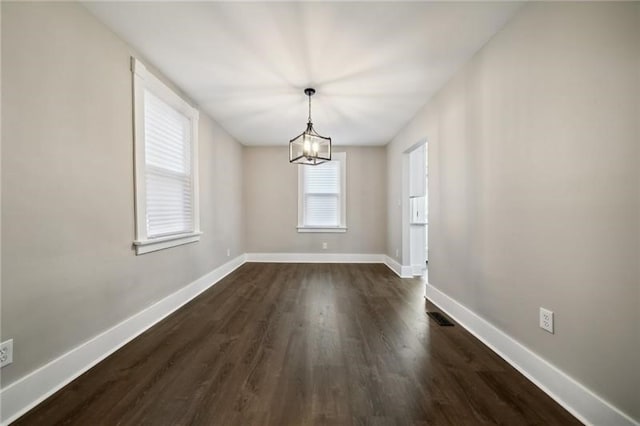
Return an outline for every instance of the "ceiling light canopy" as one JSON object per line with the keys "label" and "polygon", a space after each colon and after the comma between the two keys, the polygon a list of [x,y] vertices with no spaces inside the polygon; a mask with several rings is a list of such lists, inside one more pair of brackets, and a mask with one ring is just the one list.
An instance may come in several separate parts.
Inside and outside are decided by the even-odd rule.
{"label": "ceiling light canopy", "polygon": [[331,160],[331,138],[319,135],[314,129],[311,117],[311,96],[315,94],[315,89],[311,88],[305,88],[304,93],[309,97],[309,113],[307,127],[303,133],[289,141],[289,159],[290,163],[310,165],[317,165]]}

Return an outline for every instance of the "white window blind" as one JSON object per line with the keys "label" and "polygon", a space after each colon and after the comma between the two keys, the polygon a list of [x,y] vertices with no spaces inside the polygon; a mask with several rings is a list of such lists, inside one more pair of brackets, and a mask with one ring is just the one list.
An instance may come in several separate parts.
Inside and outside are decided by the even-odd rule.
{"label": "white window blind", "polygon": [[335,161],[330,161],[317,166],[305,166],[304,173],[304,224],[308,226],[340,226],[340,171],[339,162]]}
{"label": "white window blind", "polygon": [[147,237],[152,238],[194,231],[193,222],[192,183],[191,175],[190,120],[146,89],[144,98],[145,106],[145,153],[146,215]]}
{"label": "white window blind", "polygon": [[334,160],[315,166],[300,165],[299,200],[299,228],[344,228],[344,200],[345,160],[344,153],[334,153]]}
{"label": "white window blind", "polygon": [[199,112],[173,90],[148,71],[140,61],[132,57],[132,66],[134,93],[135,203],[136,236],[133,243],[137,254],[143,254],[184,244],[197,242],[200,238],[198,183],[198,126]]}

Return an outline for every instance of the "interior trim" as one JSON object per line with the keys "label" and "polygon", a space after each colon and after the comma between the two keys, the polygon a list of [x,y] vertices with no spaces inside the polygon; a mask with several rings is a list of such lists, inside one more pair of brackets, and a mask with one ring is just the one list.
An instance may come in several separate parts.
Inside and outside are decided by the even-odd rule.
{"label": "interior trim", "polygon": [[413,268],[409,265],[402,265],[394,259],[387,255],[385,255],[384,263],[394,272],[401,278],[413,278]]}
{"label": "interior trim", "polygon": [[380,254],[364,254],[342,253],[246,253],[246,262],[252,262],[295,263],[385,263],[384,255]]}

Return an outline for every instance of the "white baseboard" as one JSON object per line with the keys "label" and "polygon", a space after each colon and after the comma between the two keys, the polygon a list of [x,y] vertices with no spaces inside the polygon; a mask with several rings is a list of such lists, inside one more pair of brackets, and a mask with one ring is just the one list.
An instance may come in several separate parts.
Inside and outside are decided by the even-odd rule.
{"label": "white baseboard", "polygon": [[339,253],[246,253],[246,262],[262,262],[285,263],[384,263],[384,255],[380,254],[361,254]]}
{"label": "white baseboard", "polygon": [[525,376],[582,422],[587,425],[626,426],[636,426],[640,424],[595,394],[562,371],[545,360],[517,341],[482,318],[466,307],[431,285],[427,284],[426,289],[426,297]]}
{"label": "white baseboard", "polygon": [[409,265],[402,265],[389,256],[382,254],[360,254],[338,253],[246,253],[246,262],[289,263],[383,263],[387,266],[401,278],[413,278],[413,268]]}
{"label": "white baseboard", "polygon": [[0,390],[0,401],[1,413],[0,424],[7,425],[31,409],[127,343],[222,279],[245,262],[244,254],[224,264],[193,282],[93,338]]}
{"label": "white baseboard", "polygon": [[420,264],[422,265],[412,265],[411,267],[411,271],[413,276],[422,276],[426,269],[424,264]]}
{"label": "white baseboard", "polygon": [[402,265],[398,262],[389,256],[384,255],[384,263],[394,272],[401,278],[413,278],[413,271],[411,265]]}

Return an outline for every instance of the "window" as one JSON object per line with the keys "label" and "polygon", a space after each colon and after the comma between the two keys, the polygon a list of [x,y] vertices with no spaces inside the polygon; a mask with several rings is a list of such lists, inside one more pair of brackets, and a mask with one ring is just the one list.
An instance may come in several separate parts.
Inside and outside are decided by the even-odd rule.
{"label": "window", "polygon": [[346,232],[346,153],[333,153],[331,161],[315,166],[299,165],[298,221],[298,232]]}
{"label": "window", "polygon": [[135,163],[135,191],[136,237],[134,243],[137,255],[188,243],[198,241],[200,237],[198,201],[197,144],[198,111],[191,106],[153,75],[136,59],[132,57],[132,65],[134,93]]}

